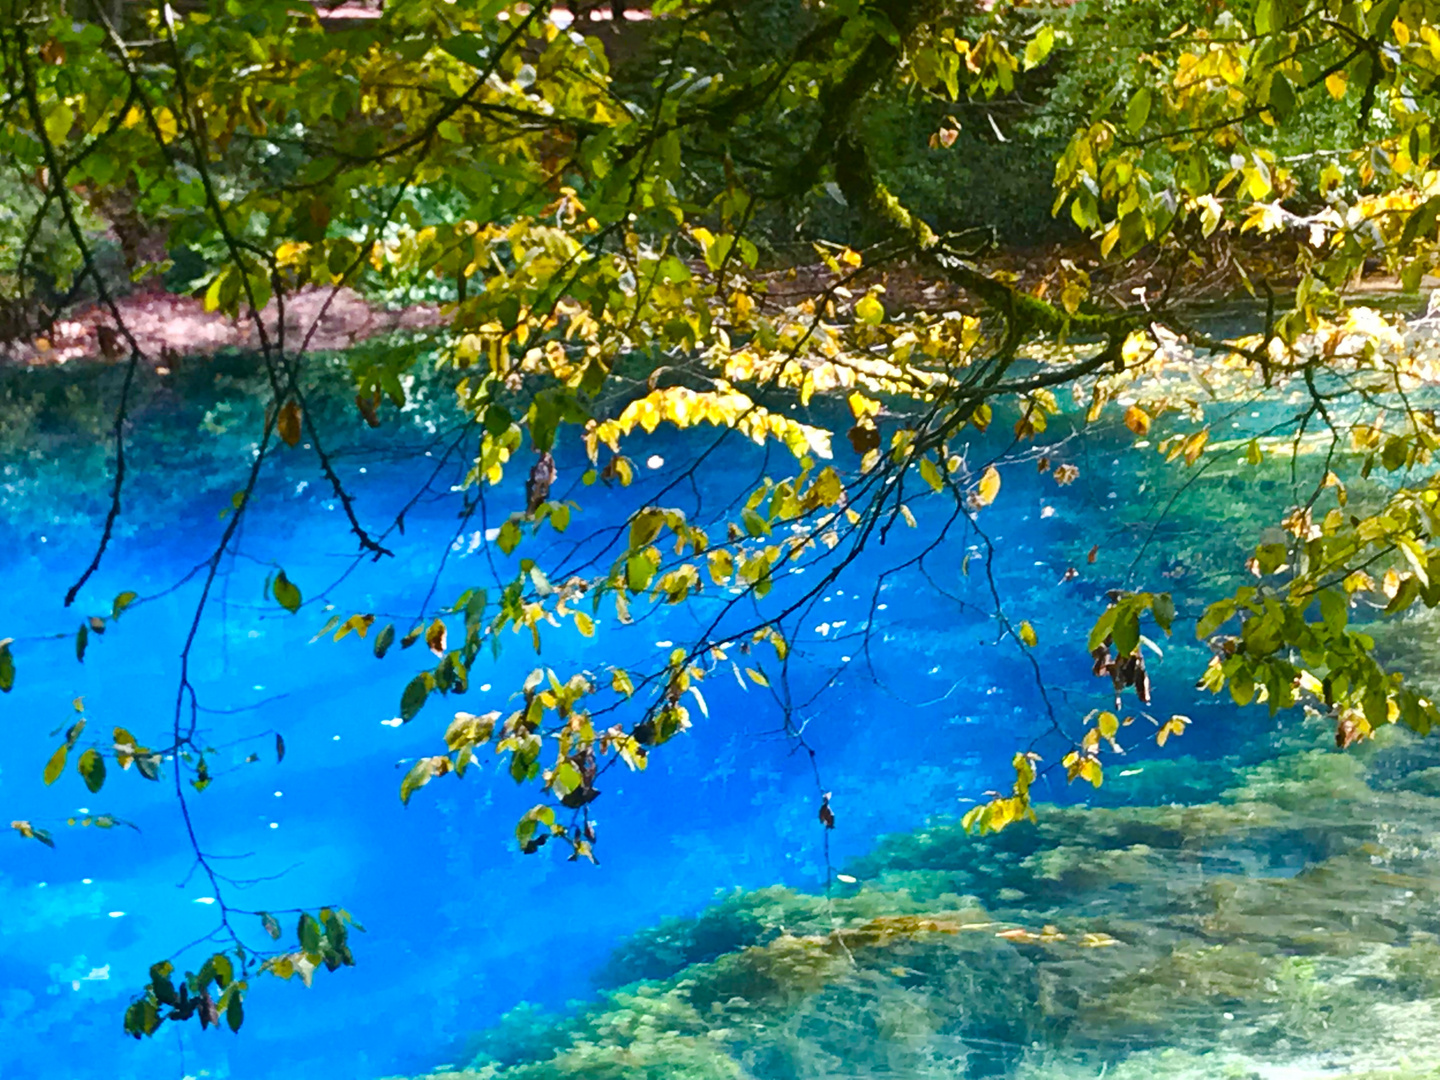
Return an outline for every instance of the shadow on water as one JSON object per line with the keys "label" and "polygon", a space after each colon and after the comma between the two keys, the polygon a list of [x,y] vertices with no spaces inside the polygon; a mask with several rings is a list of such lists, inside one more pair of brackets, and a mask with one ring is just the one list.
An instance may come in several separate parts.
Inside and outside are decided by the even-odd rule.
{"label": "shadow on water", "polygon": [[[206,850],[231,857],[249,909],[342,903],[365,923],[355,970],[318,978],[313,989],[259,980],[243,1035],[170,1031],[143,1045],[121,1039],[120,1012],[152,961],[214,927],[165,790],[125,773],[91,796],[72,772],[48,788],[39,775],[77,696],[93,721],[162,737],[173,709],[180,642],[197,597],[187,573],[210,554],[261,418],[261,383],[249,360],[230,358],[143,382],[132,416],[131,475],[117,542],[80,608],[131,588],[145,597],[76,663],[64,591],[87,561],[106,505],[111,371],[7,375],[0,390],[0,634],[16,637],[17,687],[5,700],[0,801],[12,817],[55,823],[56,851],[15,839],[0,851],[0,1075],[10,1078],[384,1076],[427,1072],[444,1060],[477,1076],[627,1078],[991,1077],[1409,1075],[1440,1066],[1423,1037],[1440,985],[1432,843],[1440,764],[1425,745],[1393,739],[1345,757],[1321,749],[1323,733],[1198,697],[1191,684],[1207,654],[1183,634],[1159,643],[1154,712],[1192,717],[1186,736],[1161,751],[1141,715],[1098,792],[1043,777],[1041,822],[980,841],[963,836],[953,819],[988,788],[1009,784],[1009,756],[1035,738],[1050,758],[1061,748],[1028,661],[1010,640],[997,643],[981,538],[959,530],[919,568],[881,575],[915,555],[944,510],[916,502],[919,527],[866,554],[806,613],[791,669],[804,723],[837,815],[830,896],[815,777],[782,733],[776,702],[724,670],[705,683],[710,718],[658,752],[645,774],[610,776],[599,804],[599,868],[514,851],[513,823],[531,801],[494,767],[426,788],[403,810],[395,794],[406,761],[436,749],[447,718],[442,702],[393,727],[401,688],[423,661],[399,650],[380,663],[358,639],[311,641],[331,613],[308,607],[292,618],[262,596],[277,564],[309,596],[409,626],[431,586],[442,603],[489,579],[493,529],[520,497],[507,486],[462,522],[461,461],[442,386],[413,385],[402,421],[372,434],[345,402],[313,393],[318,418],[366,521],[387,522],[423,487],[385,564],[359,562],[332,493],[301,447],[267,469],[199,641],[196,681],[219,778],[194,801]],[[1216,470],[1171,507],[1176,469],[1121,456],[1121,434],[1049,432],[1046,454],[1081,468],[1067,488],[1025,462],[1006,469],[1002,497],[983,517],[1006,610],[1033,623],[1048,697],[1065,732],[1107,700],[1082,645],[1108,587],[1172,588],[1186,616],[1241,567],[1263,487],[1285,479]],[[622,628],[605,609],[596,640],[555,632],[540,659],[557,671],[654,662],[699,625],[685,612],[659,611]],[[696,437],[652,435],[628,449],[646,467],[631,490],[585,492],[586,527],[621,522],[697,454]],[[714,474],[673,496],[691,514],[713,513],[782,462],[735,441]],[[536,658],[518,637],[472,672],[465,710],[503,709]],[[66,817],[102,810],[141,824],[142,832],[66,828]],[[280,731],[289,747],[284,763],[244,761]],[[585,463],[561,456],[559,490],[576,485]],[[569,555],[562,537],[529,552],[543,563]]]}

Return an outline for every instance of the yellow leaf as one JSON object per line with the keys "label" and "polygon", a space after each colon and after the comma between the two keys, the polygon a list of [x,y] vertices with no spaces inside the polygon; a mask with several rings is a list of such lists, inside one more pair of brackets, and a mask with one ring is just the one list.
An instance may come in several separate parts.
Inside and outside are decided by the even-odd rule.
{"label": "yellow leaf", "polygon": [[592,637],[595,633],[593,620],[590,616],[583,612],[575,612],[575,626],[584,637]]}
{"label": "yellow leaf", "polygon": [[763,687],[769,687],[769,683],[767,678],[763,674],[756,670],[751,668],[746,668],[746,674],[757,684]]}
{"label": "yellow leaf", "polygon": [[175,116],[168,108],[162,106],[155,109],[153,114],[155,123],[160,133],[163,142],[172,142],[178,134],[178,126]]}
{"label": "yellow leaf", "polygon": [[1187,465],[1194,465],[1201,455],[1209,438],[1209,430],[1205,429],[1189,437],[1183,445],[1183,455]]}
{"label": "yellow leaf", "polygon": [[1140,406],[1131,405],[1124,415],[1124,423],[1133,433],[1139,436],[1144,436],[1150,430],[1151,418]]}
{"label": "yellow leaf", "polygon": [[987,466],[980,480],[973,497],[976,505],[981,506],[987,506],[994,502],[1000,490],[1001,484],[1001,478],[997,469],[993,466]]}
{"label": "yellow leaf", "polygon": [[873,293],[869,293],[854,305],[854,316],[863,323],[871,325],[876,325],[883,321],[885,314],[883,306]]}
{"label": "yellow leaf", "polygon": [[1333,73],[1326,77],[1325,82],[1326,89],[1333,98],[1338,100],[1344,97],[1347,89],[1348,79],[1347,73],[1342,70]]}
{"label": "yellow leaf", "polygon": [[919,471],[921,476],[930,487],[937,493],[943,489],[944,481],[935,463],[929,457],[921,457],[919,464]]}
{"label": "yellow leaf", "polygon": [[1097,719],[1097,729],[1104,738],[1113,739],[1119,729],[1119,720],[1114,713],[1106,711],[1100,713]]}
{"label": "yellow leaf", "polygon": [[1029,621],[1023,621],[1018,630],[1018,634],[1021,641],[1028,647],[1035,647],[1038,642],[1038,637],[1032,625]]}

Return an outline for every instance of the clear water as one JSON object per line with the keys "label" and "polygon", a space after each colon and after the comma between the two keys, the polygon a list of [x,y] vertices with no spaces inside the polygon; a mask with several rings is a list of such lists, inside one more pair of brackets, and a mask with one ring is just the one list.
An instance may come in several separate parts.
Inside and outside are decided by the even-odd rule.
{"label": "clear water", "polygon": [[[831,884],[840,907],[809,917],[863,924],[881,914],[969,910],[926,875],[1009,855],[924,829],[1010,781],[1009,757],[1024,744],[1058,756],[1049,707],[1067,732],[1106,698],[1082,645],[1108,586],[1174,587],[1181,598],[1244,557],[1203,499],[1234,499],[1222,486],[1156,528],[1154,515],[1184,478],[1169,470],[1136,475],[1104,434],[1056,442],[1051,457],[1081,466],[1081,481],[1063,489],[1029,464],[1006,468],[1001,499],[980,521],[994,546],[993,581],[1011,616],[1035,624],[1045,695],[1023,653],[998,637],[980,539],[960,521],[921,565],[911,565],[946,511],[917,500],[918,530],[898,526],[806,611],[790,686],[819,772],[785,735],[775,700],[722,669],[704,685],[710,718],[656,753],[646,774],[610,775],[597,805],[599,867],[515,851],[512,825],[533,800],[495,766],[432,784],[403,809],[396,794],[406,760],[440,748],[449,703],[435,700],[408,726],[391,727],[403,685],[426,659],[397,649],[377,663],[367,641],[309,641],[329,616],[312,605],[291,617],[261,595],[275,563],[311,597],[324,590],[340,615],[371,610],[407,629],[430,589],[445,604],[471,585],[493,585],[484,533],[522,499],[515,485],[489,495],[486,516],[459,522],[458,465],[448,462],[390,540],[395,559],[355,565],[353,540],[311,456],[283,452],[269,467],[198,640],[194,675],[218,779],[192,801],[203,845],[235,879],[262,879],[227,897],[245,909],[343,904],[369,929],[354,942],[358,967],[316,977],[314,988],[255,980],[240,1037],[171,1024],[143,1044],[122,1037],[119,1018],[150,964],[215,927],[208,888],[192,870],[169,787],[114,772],[102,793],[90,796],[73,770],[49,788],[40,774],[80,696],[93,726],[119,725],[160,744],[175,706],[178,655],[199,587],[185,576],[212,551],[260,416],[251,380],[194,373],[179,391],[145,387],[120,535],[76,609],[62,609],[63,592],[88,560],[105,506],[104,383],[70,391],[50,382],[37,420],[30,383],[8,384],[11,436],[0,484],[0,636],[16,637],[17,687],[0,702],[0,814],[53,828],[56,851],[11,835],[0,846],[0,1076],[8,1080],[172,1076],[377,1078],[467,1064],[478,1052],[517,1065],[555,1021],[514,1019],[496,1035],[480,1034],[523,1001],[553,1011],[639,973],[674,981],[673,963],[612,960],[617,946],[668,918],[693,916],[721,896],[778,885],[822,896],[833,866],[861,881]],[[747,1076],[1018,1076],[1036,1068],[1154,1072],[1157,1052],[1201,1054],[1198,1075],[1216,1075],[1220,1000],[1203,999],[1204,1025],[1167,1034],[1138,1029],[1118,1042],[1003,1027],[916,1033],[863,998],[828,1013],[825,1055],[734,1056]],[[1184,712],[1196,721],[1167,751],[1140,737],[1101,793],[1071,789],[1047,774],[1042,798],[1120,805],[1212,800],[1276,725],[1194,694],[1200,650],[1177,639],[1157,664],[1156,715]],[[404,426],[370,435],[339,407],[326,423],[363,520],[384,526],[437,468],[450,433],[427,429],[424,394]],[[1326,840],[1220,830],[1184,867],[1148,863],[1143,883],[1232,877],[1289,880],[1332,853]],[[539,662],[556,669],[653,664],[699,625],[689,612],[656,611],[623,628],[605,608],[596,640],[554,631]],[[589,491],[576,529],[616,523],[664,489],[711,439],[672,436],[635,440],[632,459],[664,458],[626,491]],[[661,499],[703,518],[779,462],[734,439],[716,453],[723,468]],[[1108,913],[1131,904],[1137,916],[1118,946],[1092,950],[1111,974],[1151,963],[1168,914],[1145,918],[1139,877],[1105,885]],[[536,660],[526,639],[508,636],[499,659],[479,661],[458,709],[502,709]],[[72,636],[78,620],[126,588],[154,598],[136,605],[76,663]],[[1074,935],[1108,916],[1073,882],[1044,909]],[[936,972],[888,954],[875,971],[937,1010]],[[659,1064],[595,1065],[593,1076],[720,1076],[663,1053]],[[950,890],[1013,905],[1008,926],[1039,917],[999,875]],[[66,828],[65,817],[104,811],[137,823],[141,831]],[[838,827],[827,837],[817,819],[820,790],[832,792]],[[578,483],[581,461],[562,458],[560,488]],[[546,537],[541,563],[566,557],[565,541]],[[998,962],[974,994],[1008,985]],[[1132,567],[1133,540],[1154,530],[1155,542]],[[543,1063],[525,1076],[589,1074]],[[1058,809],[1051,829],[1087,829]],[[289,746],[283,764],[270,753],[277,730]],[[1231,936],[1265,938],[1261,923]],[[1133,850],[1113,837],[1095,850]]]}

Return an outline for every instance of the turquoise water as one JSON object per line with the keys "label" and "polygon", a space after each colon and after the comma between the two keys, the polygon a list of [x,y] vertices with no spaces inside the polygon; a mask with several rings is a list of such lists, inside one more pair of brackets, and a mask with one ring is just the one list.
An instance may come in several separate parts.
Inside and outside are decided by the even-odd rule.
{"label": "turquoise water", "polygon": [[[516,483],[488,493],[485,511],[462,521],[456,434],[438,425],[444,401],[420,399],[401,425],[371,435],[338,405],[322,419],[362,520],[382,530],[433,474],[436,480],[387,539],[395,558],[363,562],[312,455],[284,450],[268,466],[198,637],[192,669],[217,780],[191,800],[202,845],[227,875],[255,883],[226,892],[229,903],[254,910],[342,904],[368,928],[353,943],[357,967],[316,977],[314,988],[256,979],[240,1036],[172,1024],[143,1044],[122,1037],[120,1016],[150,964],[215,928],[209,885],[194,873],[170,788],[114,771],[101,794],[90,795],[73,769],[48,788],[40,774],[81,696],[93,730],[120,724],[151,745],[163,743],[175,705],[180,647],[199,592],[191,571],[211,553],[260,424],[255,383],[240,365],[229,375],[191,374],[180,390],[148,383],[134,418],[132,474],[117,539],[74,610],[62,608],[63,593],[89,559],[106,502],[104,383],[69,392],[52,386],[38,414],[24,378],[7,389],[13,437],[0,480],[0,636],[16,637],[17,687],[0,701],[0,814],[53,829],[55,851],[12,835],[0,842],[0,1072],[5,1079],[179,1076],[367,1078],[424,1072],[473,1055],[475,1034],[524,1001],[555,1010],[590,995],[618,944],[667,917],[695,915],[720,894],[781,884],[822,894],[833,872],[869,854],[880,837],[961,812],[991,787],[1009,787],[1011,754],[1032,742],[1052,760],[1065,748],[1051,721],[1076,734],[1081,716],[1108,701],[1082,644],[1109,586],[1175,588],[1179,596],[1244,558],[1240,542],[1218,533],[1203,509],[1167,525],[1133,566],[1135,546],[1183,477],[1121,466],[1115,433],[1050,439],[1049,455],[1081,467],[1080,481],[1062,488],[1028,461],[1005,467],[1002,497],[979,521],[992,543],[994,584],[1012,618],[1035,624],[1042,681],[1013,641],[998,642],[983,540],[960,519],[920,565],[912,563],[949,515],[937,502],[915,501],[919,529],[895,528],[804,611],[790,689],[815,762],[786,735],[777,701],[724,666],[704,684],[710,717],[655,753],[646,774],[608,774],[596,806],[600,865],[570,864],[550,848],[528,858],[515,851],[513,823],[534,800],[494,766],[432,783],[403,809],[396,792],[408,760],[437,751],[451,710],[503,709],[536,660],[527,640],[507,634],[500,658],[479,660],[466,698],[433,702],[409,725],[392,727],[402,687],[429,657],[399,650],[376,662],[367,641],[310,641],[331,614],[313,602],[291,617],[261,593],[276,564],[312,599],[324,593],[339,615],[372,610],[405,632],[433,587],[432,609],[476,585],[494,586],[490,560],[508,564],[485,535],[524,499]],[[1200,649],[1177,639],[1156,664],[1156,715],[1191,715],[1182,750],[1201,761],[1234,752],[1272,721],[1195,697]],[[654,664],[700,626],[688,611],[657,610],[622,628],[605,608],[595,640],[553,631],[539,661],[562,674],[585,666]],[[636,438],[626,451],[645,467],[630,490],[587,490],[572,535],[618,523],[671,484],[714,436]],[[701,520],[721,513],[735,493],[791,464],[734,438],[715,451],[722,468],[661,498]],[[76,663],[73,636],[79,616],[104,612],[122,589],[143,597]],[[63,824],[85,812],[108,812],[140,826],[103,832]],[[1138,776],[1169,752],[1138,739],[1124,766]],[[567,537],[523,551],[547,566],[573,558]],[[1046,773],[1040,797],[1069,803],[1088,795]],[[830,791],[838,825],[828,837],[816,818],[821,791]],[[1165,791],[1123,787],[1095,798],[1154,802]],[[558,492],[578,484],[583,462],[561,455]],[[776,588],[775,603],[797,594],[805,575]],[[257,947],[268,943],[255,918],[245,927]],[[274,732],[288,745],[284,763],[274,763]],[[978,461],[1003,443],[970,448]]]}

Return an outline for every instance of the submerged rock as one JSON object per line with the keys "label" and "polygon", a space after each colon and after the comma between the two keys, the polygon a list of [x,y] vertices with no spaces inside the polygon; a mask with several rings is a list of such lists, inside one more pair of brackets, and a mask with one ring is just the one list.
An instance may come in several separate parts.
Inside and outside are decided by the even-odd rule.
{"label": "submerged rock", "polygon": [[1277,743],[1277,755],[1257,763],[1209,762],[1203,769],[1216,781],[1206,801],[1152,806],[1042,807],[1039,823],[979,839],[946,822],[885,839],[847,870],[850,882],[827,898],[778,887],[728,895],[694,919],[669,921],[626,941],[600,975],[600,998],[561,1017],[521,1009],[480,1038],[481,1053],[454,1080],[572,1077],[588,1080],[818,1080],[831,1077],[980,1078],[1027,1080],[1347,1077],[1391,1080],[1440,1074],[1434,1024],[1440,1017],[1440,875],[1436,875],[1440,803],[1431,756],[1402,733],[1388,733],[1359,755],[1296,747],[1294,734]]}

